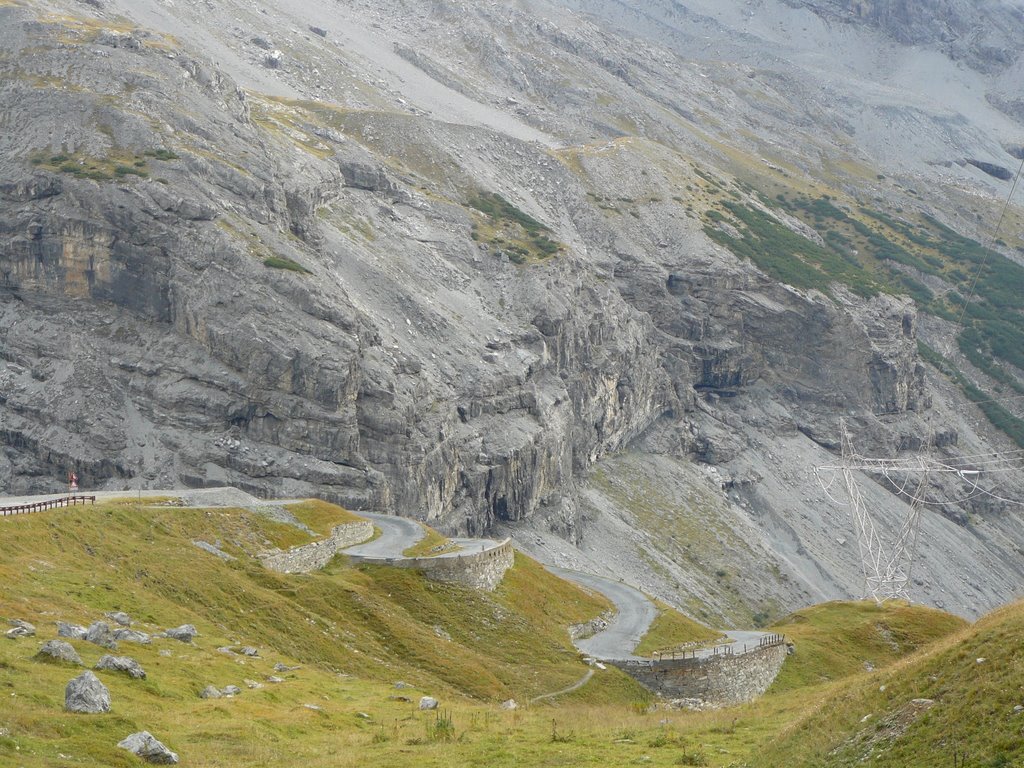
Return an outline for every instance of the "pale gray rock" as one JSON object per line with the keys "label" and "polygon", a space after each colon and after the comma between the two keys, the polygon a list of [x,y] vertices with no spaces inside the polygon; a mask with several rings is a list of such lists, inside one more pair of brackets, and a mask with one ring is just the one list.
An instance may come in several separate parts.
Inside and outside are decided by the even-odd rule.
{"label": "pale gray rock", "polygon": [[268,683],[277,684],[285,682],[284,678],[274,675],[266,676],[266,680]]}
{"label": "pale gray rock", "polygon": [[250,657],[258,657],[259,655],[258,649],[250,646],[243,646],[238,649],[238,653],[245,656]]}
{"label": "pale gray rock", "polygon": [[65,709],[70,712],[92,714],[109,712],[111,705],[110,695],[108,690],[92,671],[87,670],[67,684],[65,694]]}
{"label": "pale gray rock", "polygon": [[257,681],[249,679],[245,679],[244,683],[248,689],[260,689],[264,687],[263,684]]}
{"label": "pale gray rock", "polygon": [[36,632],[35,626],[28,622],[20,619],[13,619],[9,621],[10,626],[16,629],[22,629],[26,634],[22,636],[34,636]]}
{"label": "pale gray rock", "polygon": [[125,629],[118,629],[113,631],[113,638],[117,641],[129,642],[139,644],[150,644],[153,638],[148,634],[139,630]]}
{"label": "pale gray rock", "polygon": [[199,697],[205,699],[218,699],[222,697],[221,691],[213,685],[208,685],[200,692]]}
{"label": "pale gray rock", "polygon": [[83,626],[69,623],[62,621],[57,621],[57,628],[58,636],[82,640],[86,639],[88,632],[87,628]]}
{"label": "pale gray rock", "polygon": [[41,647],[35,656],[36,659],[44,661],[56,661],[79,665],[83,663],[79,655],[73,646],[65,641],[61,640],[48,640]]}
{"label": "pale gray rock", "polygon": [[198,636],[198,632],[194,626],[190,624],[186,624],[175,628],[171,628],[164,631],[164,636],[187,643],[191,643],[196,636]]}
{"label": "pale gray rock", "polygon": [[165,765],[179,763],[178,755],[170,750],[147,731],[143,731],[129,735],[116,745],[133,753],[150,763]]}
{"label": "pale gray rock", "polygon": [[503,701],[500,706],[504,710],[509,710],[509,711],[518,709],[518,705],[515,699],[508,699],[510,700]]}
{"label": "pale gray rock", "polygon": [[222,695],[226,697],[231,697],[239,695],[241,693],[241,689],[235,685],[229,685],[221,690]]}
{"label": "pale gray rock", "polygon": [[112,631],[109,625],[105,622],[95,622],[89,626],[84,639],[89,642],[109,649],[116,649],[117,645]]}
{"label": "pale gray rock", "polygon": [[419,702],[418,708],[421,710],[432,710],[437,709],[439,705],[439,701],[435,698],[428,696],[422,696]]}
{"label": "pale gray rock", "polygon": [[108,655],[104,655],[99,660],[94,668],[100,670],[106,670],[124,673],[134,679],[145,679],[146,675],[145,671],[137,661],[129,657]]}
{"label": "pale gray rock", "polygon": [[106,613],[105,616],[113,621],[120,626],[125,627],[130,627],[133,622],[130,616],[126,612],[120,611]]}
{"label": "pale gray rock", "polygon": [[23,627],[15,627],[6,631],[5,636],[9,639],[16,640],[25,637],[33,636],[34,632],[31,631]]}

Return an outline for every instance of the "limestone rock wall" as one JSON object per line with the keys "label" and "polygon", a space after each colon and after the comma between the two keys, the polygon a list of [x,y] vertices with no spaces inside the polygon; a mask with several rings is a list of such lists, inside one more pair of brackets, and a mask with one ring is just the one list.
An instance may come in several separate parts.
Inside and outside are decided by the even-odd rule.
{"label": "limestone rock wall", "polygon": [[342,549],[365,542],[374,535],[374,527],[368,520],[336,526],[329,537],[284,551],[268,552],[260,555],[260,560],[266,568],[283,573],[306,573],[321,569]]}
{"label": "limestone rock wall", "polygon": [[494,547],[478,552],[431,558],[359,558],[357,562],[420,570],[428,579],[456,584],[469,588],[487,591],[493,591],[500,583],[506,571],[514,565],[514,549],[509,538]]}
{"label": "limestone rock wall", "polygon": [[698,699],[712,705],[729,706],[751,701],[765,692],[777,676],[788,654],[788,646],[784,643],[759,648],[741,655],[721,655],[705,658],[646,661],[630,661],[612,662],[647,688],[667,698]]}

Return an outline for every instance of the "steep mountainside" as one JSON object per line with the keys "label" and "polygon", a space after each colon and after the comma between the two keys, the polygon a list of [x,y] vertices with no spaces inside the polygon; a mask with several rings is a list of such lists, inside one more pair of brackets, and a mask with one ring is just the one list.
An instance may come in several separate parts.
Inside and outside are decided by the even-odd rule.
{"label": "steep mountainside", "polygon": [[[1015,399],[984,413],[965,399],[1019,392],[1021,302],[1007,289],[1018,277],[1020,210],[1011,208],[995,253],[966,238],[990,233],[1024,129],[995,103],[1016,63],[964,71],[941,45],[908,49],[884,13],[836,26],[823,4],[618,3],[288,2],[69,2],[0,2],[0,485],[14,492],[52,490],[72,468],[92,487],[229,484],[280,497],[313,495],[424,519],[450,531],[478,533],[503,525],[557,560],[585,559],[711,619],[761,619],[814,599],[859,594],[861,577],[846,510],[829,504],[810,470],[835,461],[840,415],[849,419],[861,452],[882,455],[923,450],[954,459],[1013,448],[1007,433],[1024,437]],[[968,616],[1007,599],[1024,585],[1018,506],[1024,487],[1018,473],[982,477],[980,494],[949,475],[929,486],[914,596]],[[907,506],[889,488],[869,484],[868,495],[893,532]],[[977,40],[1012,52],[1021,27]],[[979,285],[966,326],[955,311]],[[960,380],[938,372],[941,356],[965,373]]]}

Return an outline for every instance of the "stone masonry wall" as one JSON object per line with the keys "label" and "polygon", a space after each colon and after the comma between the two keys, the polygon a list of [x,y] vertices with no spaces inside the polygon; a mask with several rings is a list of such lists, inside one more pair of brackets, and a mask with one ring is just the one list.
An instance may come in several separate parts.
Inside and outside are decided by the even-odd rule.
{"label": "stone masonry wall", "polygon": [[369,540],[374,534],[373,524],[368,520],[336,526],[327,538],[286,550],[280,550],[262,553],[259,557],[265,567],[271,570],[286,573],[306,573],[323,568],[340,550]]}
{"label": "stone masonry wall", "polygon": [[713,705],[728,706],[750,701],[765,692],[774,680],[789,652],[786,642],[755,649],[742,655],[722,655],[704,658],[651,661],[625,661],[611,662],[649,689],[668,698],[699,699]]}
{"label": "stone masonry wall", "polygon": [[493,591],[500,583],[505,573],[514,563],[514,550],[509,538],[492,548],[481,552],[434,557],[404,558],[380,558],[352,557],[357,562],[421,570],[428,579],[452,583],[479,590]]}

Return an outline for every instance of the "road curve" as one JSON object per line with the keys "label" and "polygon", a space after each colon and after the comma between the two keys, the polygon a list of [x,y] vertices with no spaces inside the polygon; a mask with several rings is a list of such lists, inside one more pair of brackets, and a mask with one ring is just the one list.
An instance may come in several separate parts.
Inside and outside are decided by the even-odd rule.
{"label": "road curve", "polygon": [[359,512],[358,515],[371,521],[382,532],[379,537],[369,542],[344,549],[346,555],[380,558],[401,558],[403,551],[414,545],[426,535],[424,528],[414,519],[364,512]]}
{"label": "road curve", "polygon": [[577,640],[574,645],[581,651],[596,658],[606,660],[620,660],[639,659],[633,653],[659,612],[654,603],[640,591],[626,584],[594,575],[551,566],[544,566],[552,573],[560,577],[601,593],[614,603],[617,611],[607,628],[588,638]]}

